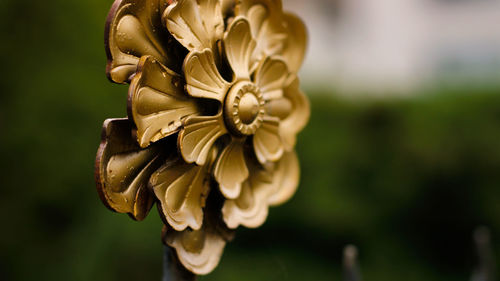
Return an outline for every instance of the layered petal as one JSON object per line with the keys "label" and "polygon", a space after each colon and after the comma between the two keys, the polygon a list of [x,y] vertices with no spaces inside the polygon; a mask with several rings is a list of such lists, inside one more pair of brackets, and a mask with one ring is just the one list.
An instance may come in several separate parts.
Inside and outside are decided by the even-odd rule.
{"label": "layered petal", "polygon": [[218,138],[228,133],[227,132],[221,113],[219,113],[215,116],[211,116],[189,117],[186,121],[184,127],[179,134],[178,141],[180,151],[185,161],[189,163],[195,163],[199,165],[205,165],[211,148]]}
{"label": "layered petal", "polygon": [[289,72],[286,64],[283,60],[275,58],[267,57],[263,62],[256,71],[255,76],[255,82],[260,89],[264,97],[264,99],[269,100],[276,99],[282,97],[283,93],[283,89],[287,80],[289,76]]}
{"label": "layered petal", "polygon": [[305,55],[307,44],[308,39],[307,32],[305,25],[301,19],[295,15],[290,13],[285,13],[284,15],[285,25],[287,33],[287,38],[285,46],[282,52],[282,56],[287,65],[289,69],[292,73],[297,73],[302,65]]}
{"label": "layered petal", "polygon": [[300,168],[298,159],[294,150],[290,152],[286,152],[280,160],[280,161],[275,164],[273,176],[273,190],[269,197],[267,201],[270,206],[275,206],[280,205],[284,203],[290,199],[295,193],[297,189],[299,183],[300,177]]}
{"label": "layered petal", "polygon": [[244,139],[233,139],[229,145],[224,148],[216,162],[214,169],[214,176],[219,185],[221,191],[224,197],[231,199],[237,198],[239,196],[241,189],[241,184],[248,178],[249,172],[245,161],[244,150]]}
{"label": "layered petal", "polygon": [[178,70],[180,62],[176,52],[176,43],[161,22],[161,15],[168,5],[166,0],[136,1],[138,0],[116,0],[113,5],[107,19],[105,35],[106,47],[108,59],[107,74],[110,79],[115,82],[120,83],[128,82],[130,77],[136,70],[140,57],[147,55],[152,56],[166,66],[173,69]]}
{"label": "layered petal", "polygon": [[194,97],[213,99],[222,102],[231,85],[231,84],[224,80],[220,74],[215,63],[213,53],[210,49],[206,49],[200,52],[196,51],[191,52],[186,58],[184,64],[184,71],[187,83],[186,88],[189,94]]}
{"label": "layered petal", "polygon": [[136,133],[137,140],[141,147],[147,147],[151,142],[155,142],[178,131],[184,119],[190,116],[199,114],[199,106],[196,101],[184,93],[184,83],[182,77],[172,71],[164,66],[156,60],[149,56],[145,56],[140,60],[138,71],[132,80],[129,90],[129,117],[135,122],[137,129]]}
{"label": "layered petal", "polygon": [[258,61],[267,56],[278,55],[282,52],[286,42],[286,31],[283,22],[283,16],[281,0],[239,0],[236,6],[235,12],[236,16],[245,16],[251,24],[252,33],[257,43],[256,51],[254,53],[254,60]]}
{"label": "layered petal", "polygon": [[198,275],[204,275],[210,273],[218,264],[223,253],[223,250],[226,244],[232,237],[232,232],[220,225],[216,214],[206,212],[204,222],[202,228],[198,230],[187,229],[181,232],[174,231],[167,229],[164,233],[164,243],[175,249],[180,262],[190,271]]}
{"label": "layered petal", "polygon": [[280,159],[283,154],[284,150],[283,144],[280,135],[280,122],[278,118],[269,117],[265,117],[261,127],[257,131],[253,137],[253,145],[256,156],[260,163],[264,164],[267,162],[274,162]]}
{"label": "layered petal", "polygon": [[166,159],[166,154],[164,149],[165,143],[158,145],[152,146],[146,149],[141,149],[137,144],[132,136],[132,130],[133,124],[127,119],[109,119],[104,122],[102,136],[102,141],[97,154],[95,165],[95,176],[98,192],[104,204],[112,210],[121,213],[128,213],[134,220],[143,220],[149,212],[153,203],[153,198],[147,187],[148,181],[151,175],[162,163]]}
{"label": "layered petal", "polygon": [[243,185],[240,195],[235,199],[225,201],[222,211],[223,217],[226,224],[230,229],[235,229],[240,225],[250,228],[256,228],[262,225],[266,219],[268,214],[268,204],[267,199],[269,195],[273,190],[271,174],[254,166],[254,169],[252,175]]}
{"label": "layered petal", "polygon": [[222,255],[226,242],[220,235],[204,228],[197,230],[188,229],[181,232],[175,232],[171,231],[167,232],[167,238],[166,243],[170,246],[176,249],[177,254],[180,261],[188,270],[198,275],[202,275],[210,273],[218,264]]}
{"label": "layered petal", "polygon": [[168,224],[178,231],[184,230],[188,227],[195,230],[200,230],[203,220],[203,208],[205,205],[205,201],[209,191],[209,174],[206,166],[201,167],[193,164],[187,164],[180,160],[166,163],[151,176],[150,184],[161,205],[162,213]]}
{"label": "layered petal", "polygon": [[273,206],[281,204],[290,199],[297,189],[300,175],[298,160],[294,152],[290,152],[284,154],[278,163],[269,163],[261,167],[253,167],[251,177],[244,183],[239,197],[233,200],[226,200],[222,210],[224,221],[228,227],[234,229],[241,225],[251,228],[255,228],[260,226],[264,223],[268,213],[269,206]]}
{"label": "layered petal", "polygon": [[242,17],[237,17],[230,25],[227,32],[224,37],[224,48],[226,57],[233,71],[234,76],[233,79],[246,80],[250,80],[251,59],[256,47],[256,43],[252,36],[250,28],[250,24],[246,18]]}
{"label": "layered petal", "polygon": [[280,98],[274,99],[267,102],[265,106],[266,112],[269,115],[277,117],[281,119],[282,120],[289,116],[292,110],[293,106],[289,99],[285,98],[286,97],[282,97]]}
{"label": "layered petal", "polygon": [[190,51],[196,50],[201,51],[206,48],[216,51],[216,42],[222,38],[224,27],[223,15],[222,14],[221,0],[179,0],[166,9],[164,17],[168,29],[173,36],[186,48]]}
{"label": "layered petal", "polygon": [[285,98],[290,101],[291,106],[291,110],[289,115],[281,121],[280,132],[286,150],[289,151],[293,150],[296,142],[296,136],[306,125],[310,117],[310,105],[308,99],[300,89],[299,86],[299,80],[295,75],[290,81],[289,85],[285,88],[284,95]]}

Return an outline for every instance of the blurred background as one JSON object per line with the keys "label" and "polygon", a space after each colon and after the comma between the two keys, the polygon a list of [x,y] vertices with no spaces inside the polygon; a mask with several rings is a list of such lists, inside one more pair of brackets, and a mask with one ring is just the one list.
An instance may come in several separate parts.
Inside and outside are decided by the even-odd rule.
{"label": "blurred background", "polygon": [[[485,225],[491,229],[493,254],[500,255],[500,0],[316,0],[312,1],[284,0],[285,7],[301,15],[308,24],[310,35],[309,53],[302,74],[302,84],[312,103],[312,116],[309,125],[300,135],[297,148],[302,165],[302,181],[296,196],[284,206],[272,209],[266,225],[256,230],[240,228],[234,241],[228,245],[218,269],[199,280],[341,280],[342,251],[346,244],[358,245],[363,281],[403,280],[410,281],[470,280],[476,261],[472,235],[476,226]],[[30,1],[2,0],[0,4],[0,53],[1,59],[0,124],[1,176],[0,213],[2,217],[0,236],[0,280],[160,280],[162,248],[160,242],[161,222],[155,211],[141,224],[107,210],[98,198],[93,179],[93,164],[100,137],[101,124],[106,118],[126,116],[126,86],[113,85],[105,78],[104,22],[112,0],[75,0]]]}

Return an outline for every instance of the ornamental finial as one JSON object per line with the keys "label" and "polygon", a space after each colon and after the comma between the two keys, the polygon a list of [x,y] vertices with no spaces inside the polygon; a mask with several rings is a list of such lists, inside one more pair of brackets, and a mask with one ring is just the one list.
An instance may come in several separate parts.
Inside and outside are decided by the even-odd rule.
{"label": "ornamental finial", "polygon": [[108,119],[104,124],[101,144],[96,158],[96,179],[98,191],[104,204],[114,211],[128,214],[135,220],[144,220],[155,203],[165,224],[163,242],[175,250],[178,259],[186,269],[196,274],[209,274],[218,264],[225,246],[238,226],[256,228],[263,224],[268,214],[268,208],[285,202],[295,193],[299,180],[299,164],[294,148],[297,134],[303,129],[309,118],[309,102],[300,89],[297,73],[303,61],[307,39],[305,25],[294,15],[282,11],[281,0],[116,0],[109,14],[106,27],[107,75],[112,82],[130,84],[128,95],[128,119]]}

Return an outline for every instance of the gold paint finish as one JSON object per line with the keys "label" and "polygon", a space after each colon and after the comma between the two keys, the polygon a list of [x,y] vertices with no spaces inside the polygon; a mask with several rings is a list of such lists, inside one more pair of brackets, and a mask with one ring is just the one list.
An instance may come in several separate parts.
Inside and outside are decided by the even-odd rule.
{"label": "gold paint finish", "polygon": [[248,125],[249,124],[253,123],[253,122],[261,111],[260,109],[261,105],[258,99],[254,93],[249,93],[247,92],[242,96],[238,105],[239,114],[243,123]]}
{"label": "gold paint finish", "polygon": [[155,142],[169,135],[176,133],[182,125],[182,121],[187,117],[199,114],[199,104],[196,100],[188,98],[184,93],[184,85],[183,78],[179,75],[167,68],[150,56],[143,56],[139,63],[137,72],[132,80],[129,90],[129,115],[133,120],[137,128],[137,140],[141,147],[147,147],[151,142]]}
{"label": "gold paint finish", "polygon": [[262,167],[254,166],[252,176],[243,185],[240,195],[232,200],[226,200],[222,210],[225,221],[228,227],[235,228],[240,224],[250,228],[255,228],[261,226],[264,222],[268,213],[268,207],[281,204],[287,201],[295,192],[298,185],[299,177],[299,166],[297,157],[294,151],[284,154],[281,160],[276,163],[270,163]]}
{"label": "gold paint finish", "polygon": [[164,216],[170,226],[176,230],[181,231],[189,227],[194,230],[198,230],[202,227],[203,213],[203,209],[209,190],[208,174],[205,167],[191,164],[187,164],[182,160],[168,162],[158,169],[150,178],[150,185],[159,201]]}
{"label": "gold paint finish", "polygon": [[205,210],[204,222],[202,228],[198,230],[186,229],[183,231],[174,231],[164,226],[163,239],[164,243],[176,249],[177,255],[182,264],[190,271],[200,275],[208,274],[217,266],[221,258],[227,241],[231,240],[233,236],[233,232],[223,225],[221,221],[216,218],[220,217],[211,209]]}
{"label": "gold paint finish", "polygon": [[232,87],[226,98],[224,110],[225,110],[225,116],[228,127],[230,128],[235,135],[248,136],[253,135],[262,124],[265,113],[265,101],[259,89],[252,82],[242,81]]}
{"label": "gold paint finish", "polygon": [[310,114],[308,100],[300,90],[297,73],[303,61],[307,39],[306,27],[296,16],[283,12],[281,0],[116,0],[111,9],[106,26],[107,74],[112,81],[119,83],[130,83],[128,98],[128,119],[113,119],[105,121],[101,145],[96,160],[96,180],[99,193],[104,204],[116,212],[127,213],[136,220],[144,219],[155,202],[165,225],[164,242],[175,249],[182,264],[193,273],[206,274],[212,271],[220,261],[225,245],[232,237],[233,230],[240,225],[253,228],[258,227],[266,220],[269,207],[284,203],[294,194],[299,182],[299,165],[294,149],[297,135],[307,123]]}
{"label": "gold paint finish", "polygon": [[240,192],[242,183],[248,178],[249,172],[244,153],[244,143],[245,139],[241,139],[233,138],[228,146],[226,146],[219,156],[215,164],[214,172],[214,176],[219,185],[219,189],[225,198],[236,198]]}
{"label": "gold paint finish", "polygon": [[204,0],[200,1],[186,0],[178,0],[168,7],[164,15],[164,21],[168,30],[182,45],[190,51],[196,50],[200,51],[206,48],[216,51],[216,43],[221,37],[224,30],[224,22],[221,5],[221,1],[217,0]]}
{"label": "gold paint finish", "polygon": [[163,0],[116,0],[113,5],[107,19],[105,34],[105,39],[108,62],[106,71],[109,78],[112,82],[123,83],[128,82],[130,78],[135,72],[140,59],[143,56],[148,55],[152,56],[166,66],[172,69],[179,69],[179,62],[183,60],[179,55],[177,49],[177,44],[168,31],[163,27],[161,15],[162,11],[168,6],[167,1]]}
{"label": "gold paint finish", "polygon": [[149,212],[153,203],[153,198],[147,188],[148,180],[151,175],[161,164],[165,157],[165,153],[159,145],[152,146],[142,150],[132,137],[131,130],[132,124],[126,119],[109,119],[104,122],[102,134],[102,141],[97,154],[95,169],[97,188],[99,195],[107,207],[114,211],[122,213],[128,213],[134,220],[143,220]]}

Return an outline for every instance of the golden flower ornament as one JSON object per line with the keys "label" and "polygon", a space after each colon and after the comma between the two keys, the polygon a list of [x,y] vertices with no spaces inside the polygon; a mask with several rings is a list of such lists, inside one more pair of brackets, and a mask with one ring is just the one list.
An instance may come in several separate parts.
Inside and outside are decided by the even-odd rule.
{"label": "golden flower ornament", "polygon": [[175,249],[179,260],[187,269],[197,274],[207,274],[215,268],[219,261],[226,243],[239,225],[254,228],[263,224],[267,216],[269,207],[285,202],[295,193],[299,180],[299,165],[294,149],[296,136],[306,124],[310,114],[308,101],[299,88],[297,73],[303,61],[307,39],[305,26],[296,16],[283,12],[281,0],[116,0],[111,9],[106,25],[107,75],[115,83],[130,83],[128,94],[128,119],[108,119],[104,124],[101,143],[96,160],[96,179],[98,192],[105,205],[116,212],[127,213],[135,220],[143,220],[156,202],[165,224],[164,243]]}

